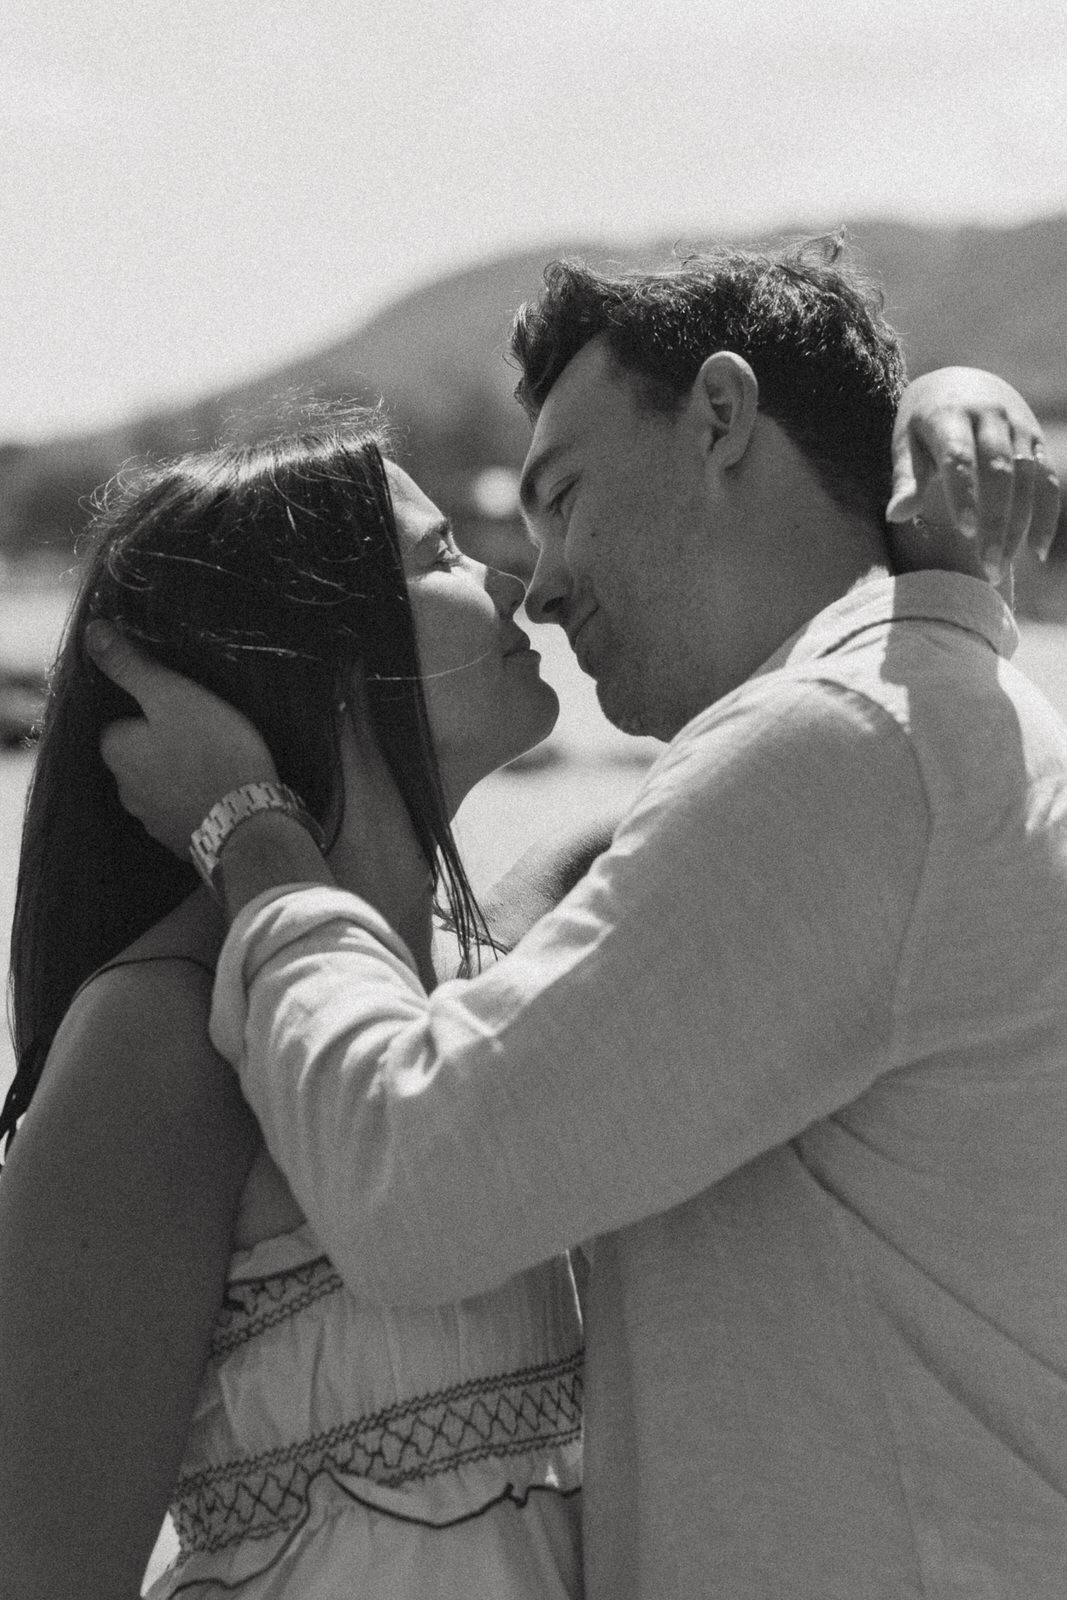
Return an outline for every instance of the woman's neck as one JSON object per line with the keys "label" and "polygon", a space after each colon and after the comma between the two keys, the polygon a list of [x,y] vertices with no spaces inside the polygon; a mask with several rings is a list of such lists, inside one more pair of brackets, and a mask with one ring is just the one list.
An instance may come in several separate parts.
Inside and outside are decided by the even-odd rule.
{"label": "woman's neck", "polygon": [[327,857],[337,884],[369,901],[404,941],[413,956],[423,984],[429,989],[436,982],[431,960],[432,916],[433,897],[431,872],[408,826],[409,841],[392,828],[378,830],[353,841],[346,826]]}
{"label": "woman's neck", "polygon": [[338,836],[327,858],[338,884],[368,900],[403,939],[414,957],[422,982],[429,988],[435,981],[431,959],[433,891],[432,870],[420,847],[404,802],[376,745],[350,728],[342,743],[342,767],[345,799],[344,814]]}

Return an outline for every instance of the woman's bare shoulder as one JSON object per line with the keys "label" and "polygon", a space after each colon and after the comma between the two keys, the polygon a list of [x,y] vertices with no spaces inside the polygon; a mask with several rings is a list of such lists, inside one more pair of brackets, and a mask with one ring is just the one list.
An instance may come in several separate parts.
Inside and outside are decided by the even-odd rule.
{"label": "woman's bare shoulder", "polygon": [[101,1218],[101,1237],[123,1221],[115,1198],[116,1182],[125,1202],[137,1194],[181,1196],[184,1207],[195,1188],[198,1204],[218,1213],[216,1225],[229,1235],[244,1179],[261,1141],[257,1125],[241,1095],[235,1073],[212,1047],[208,1029],[213,973],[198,959],[205,949],[194,942],[161,938],[131,945],[131,958],[102,971],[81,989],[60,1024],[5,1167],[21,1172],[29,1193],[58,1171],[77,1175],[83,1216],[95,1207]]}
{"label": "woman's bare shoulder", "polygon": [[126,1018],[135,1026],[139,1021],[156,1033],[155,1024],[173,1011],[188,1021],[193,1013],[203,1012],[205,1030],[215,966],[223,935],[221,920],[209,898],[194,894],[106,963],[83,983],[72,1003],[60,1032],[112,1025]]}
{"label": "woman's bare shoulder", "polygon": [[214,966],[223,931],[210,901],[206,908],[193,896],[116,956],[82,985],[61,1023],[49,1053],[39,1094],[46,1093],[49,1079],[92,1079],[98,1094],[108,1078],[123,1081],[131,1091],[138,1080],[145,1087],[166,1084],[176,1104],[202,1099],[206,1085],[213,1085],[212,1101],[220,1099],[219,1079],[228,1080],[221,1098],[229,1099],[231,1071],[212,1049],[208,1029]]}
{"label": "woman's bare shoulder", "polygon": [[118,954],[110,965],[116,966],[154,963],[161,960],[185,961],[213,972],[225,933],[225,927],[220,910],[205,890],[198,890]]}

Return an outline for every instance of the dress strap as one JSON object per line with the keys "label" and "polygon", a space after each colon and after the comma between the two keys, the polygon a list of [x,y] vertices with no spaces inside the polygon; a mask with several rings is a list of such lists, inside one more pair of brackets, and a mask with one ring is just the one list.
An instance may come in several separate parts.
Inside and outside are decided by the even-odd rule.
{"label": "dress strap", "polygon": [[151,955],[116,958],[102,965],[86,978],[75,993],[71,1003],[91,983],[106,972],[123,967],[167,961],[184,962],[198,967],[214,979],[215,967],[197,957],[179,952]]}

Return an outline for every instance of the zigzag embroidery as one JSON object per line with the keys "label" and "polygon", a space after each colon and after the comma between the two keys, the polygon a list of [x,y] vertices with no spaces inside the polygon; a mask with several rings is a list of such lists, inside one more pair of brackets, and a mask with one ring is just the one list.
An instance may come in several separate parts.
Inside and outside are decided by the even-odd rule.
{"label": "zigzag embroidery", "polygon": [[314,1260],[266,1277],[234,1281],[228,1284],[211,1339],[211,1356],[220,1359],[265,1330],[291,1317],[320,1299],[342,1289],[342,1279],[325,1255]]}
{"label": "zigzag embroidery", "polygon": [[325,1471],[358,1476],[388,1487],[397,1487],[491,1457],[504,1457],[577,1439],[581,1431],[582,1355],[580,1351],[563,1360],[501,1376],[475,1380],[441,1393],[397,1404],[308,1439],[255,1457],[238,1459],[180,1480],[171,1509],[183,1553],[216,1551],[236,1541],[266,1538],[297,1523],[306,1513],[311,1481]]}

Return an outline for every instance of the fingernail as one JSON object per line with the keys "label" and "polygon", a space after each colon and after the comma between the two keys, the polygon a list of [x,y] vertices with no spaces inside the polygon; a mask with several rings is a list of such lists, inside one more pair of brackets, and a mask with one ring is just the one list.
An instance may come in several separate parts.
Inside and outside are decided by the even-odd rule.
{"label": "fingernail", "polygon": [[110,623],[103,619],[95,619],[87,624],[84,635],[86,647],[92,655],[105,654],[114,642],[116,637],[116,631]]}
{"label": "fingernail", "polygon": [[964,507],[960,512],[958,521],[960,530],[964,537],[970,540],[977,540],[979,529],[977,509],[973,507]]}
{"label": "fingernail", "polygon": [[1002,575],[1002,567],[1000,561],[991,557],[984,557],[982,561],[983,570],[991,583],[997,584],[1001,581]]}
{"label": "fingernail", "polygon": [[891,522],[904,521],[910,520],[914,509],[915,496],[913,492],[903,490],[893,495],[886,509],[886,519]]}

